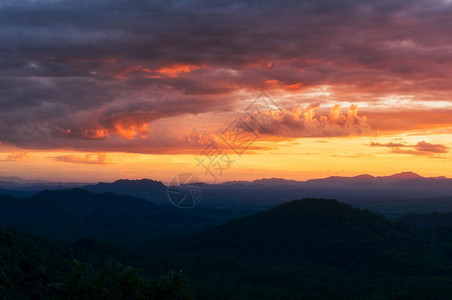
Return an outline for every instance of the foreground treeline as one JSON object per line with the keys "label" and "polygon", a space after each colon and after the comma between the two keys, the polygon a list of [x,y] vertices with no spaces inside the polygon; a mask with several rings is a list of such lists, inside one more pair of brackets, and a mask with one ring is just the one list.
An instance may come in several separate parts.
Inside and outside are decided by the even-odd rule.
{"label": "foreground treeline", "polygon": [[284,204],[264,212],[241,218],[199,233],[183,237],[154,240],[135,246],[115,245],[95,239],[86,238],[71,242],[59,242],[10,228],[0,229],[0,289],[2,297],[18,299],[188,299],[203,299],[452,299],[452,228],[415,230],[403,223],[390,221],[381,216],[333,200],[305,199]]}
{"label": "foreground treeline", "polygon": [[[171,271],[154,279],[147,279],[136,269],[125,265],[101,255],[103,245],[90,253],[89,248],[82,248],[87,245],[84,239],[73,244],[57,242],[23,232],[12,227],[7,228],[0,228],[0,299],[141,299],[193,299],[194,296],[186,275],[181,271]],[[101,260],[105,261],[96,267],[88,263],[79,261],[74,257],[84,257],[99,264]],[[97,241],[87,240],[92,245]]]}

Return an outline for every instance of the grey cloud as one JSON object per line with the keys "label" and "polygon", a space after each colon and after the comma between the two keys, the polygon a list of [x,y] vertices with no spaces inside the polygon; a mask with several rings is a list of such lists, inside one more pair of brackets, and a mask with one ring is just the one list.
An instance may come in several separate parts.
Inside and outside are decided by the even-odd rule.
{"label": "grey cloud", "polygon": [[[235,99],[233,92],[239,89],[258,91],[266,88],[264,81],[276,80],[282,85],[302,83],[304,88],[322,85],[352,85],[363,92],[375,95],[419,92],[426,94],[425,99],[450,100],[452,25],[452,6],[445,1],[409,0],[359,1],[344,0],[334,1],[147,1],[141,0],[43,1],[3,1],[0,5],[0,141],[27,147],[87,147],[87,151],[100,143],[108,143],[102,138],[93,138],[95,130],[109,130],[114,134],[113,125],[122,120],[136,118],[137,125],[184,114],[230,110]],[[173,77],[159,73],[159,68],[183,65],[209,66]],[[112,144],[122,149],[139,145],[120,140]],[[126,70],[138,66],[143,68],[122,76]]]}

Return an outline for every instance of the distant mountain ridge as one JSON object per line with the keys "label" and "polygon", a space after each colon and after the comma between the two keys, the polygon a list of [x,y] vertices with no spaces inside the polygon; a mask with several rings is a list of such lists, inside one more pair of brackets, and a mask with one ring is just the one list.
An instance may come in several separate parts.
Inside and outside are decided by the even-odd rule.
{"label": "distant mountain ridge", "polygon": [[53,182],[42,180],[29,180],[17,177],[0,176],[0,194],[7,194],[12,195],[16,197],[26,197],[31,196],[43,190],[48,189],[67,189],[76,187],[80,187],[89,184],[86,182]]}
{"label": "distant mountain ridge", "polygon": [[[210,186],[223,187],[250,188],[254,186],[255,188],[262,187],[288,187],[292,189],[299,188],[299,189],[315,191],[313,195],[304,194],[303,197],[309,196],[322,197],[331,197],[338,198],[333,194],[321,194],[320,191],[334,190],[339,191],[354,191],[359,192],[378,191],[379,193],[406,192],[409,198],[418,197],[426,197],[431,196],[435,197],[452,196],[452,179],[443,176],[433,177],[424,177],[412,172],[403,172],[387,176],[374,176],[367,174],[349,177],[337,176],[301,181],[279,178],[265,178],[252,181],[233,181]],[[349,199],[341,199],[346,202]]]}
{"label": "distant mountain ridge", "polygon": [[251,181],[229,181],[221,184],[227,185],[238,184],[250,185],[254,184],[273,185],[285,184],[292,185],[300,185],[323,184],[333,184],[352,183],[364,181],[369,181],[386,182],[406,180],[419,179],[426,179],[430,180],[435,179],[442,180],[446,179],[452,182],[452,178],[447,178],[443,176],[433,177],[424,177],[417,174],[413,172],[408,171],[385,176],[375,176],[367,174],[363,174],[355,176],[333,176],[322,178],[318,178],[306,180],[307,181],[289,179],[279,178],[264,178],[258,179]]}
{"label": "distant mountain ridge", "polygon": [[61,240],[72,240],[86,236],[100,238],[110,241],[133,243],[158,237],[187,233],[221,223],[225,219],[215,219],[216,215],[212,214],[209,216],[196,210],[192,211],[182,210],[170,205],[159,205],[144,199],[128,195],[119,195],[112,192],[96,193],[78,188],[67,190],[45,190],[31,197],[18,198],[8,195],[0,195],[0,226],[19,226],[38,234]]}
{"label": "distant mountain ridge", "polygon": [[163,203],[168,204],[169,202],[167,196],[167,188],[162,182],[149,179],[133,180],[122,179],[116,181],[112,183],[105,183],[101,182],[97,184],[93,185],[84,186],[83,188],[89,191],[97,193],[112,192],[119,194],[125,194],[142,198],[152,201],[156,203]]}
{"label": "distant mountain ridge", "polygon": [[[249,181],[229,181],[215,185],[289,185],[306,186],[351,184],[363,182],[386,183],[394,183],[404,181],[418,180],[423,181],[436,181],[452,183],[452,178],[448,178],[444,176],[430,177],[424,177],[411,171],[407,171],[386,176],[375,176],[367,174],[363,174],[355,176],[333,176],[322,178],[317,178],[306,180],[298,180],[279,178],[274,177],[270,178],[262,178]],[[29,186],[42,186],[73,187],[77,186],[95,192],[101,192],[110,191],[132,195],[130,187],[139,190],[135,192],[143,198],[143,188],[153,188],[160,189],[161,193],[166,189],[166,185],[160,181],[145,178],[141,179],[120,179],[113,182],[100,182],[96,184],[91,184],[72,182],[54,182],[39,180],[27,180],[17,177],[10,177],[0,176],[0,188],[7,189],[12,187]]]}
{"label": "distant mountain ridge", "polygon": [[[452,203],[436,200],[442,197],[452,197],[452,179],[443,176],[435,177],[424,177],[412,172],[403,172],[387,176],[374,176],[367,174],[349,177],[338,176],[300,181],[277,178],[265,178],[252,181],[233,181],[215,184],[203,184],[203,191],[202,200],[197,206],[216,211],[225,209],[232,210],[239,209],[242,216],[245,211],[252,213],[266,209],[285,202],[303,198],[329,198],[334,199],[383,214],[391,218],[395,218],[410,213],[447,212],[452,211]],[[129,195],[145,199],[158,204],[169,204],[167,186],[160,181],[149,179],[130,180],[122,179],[111,183],[100,182],[100,183],[80,186],[84,189],[97,193],[113,192],[120,195]],[[0,194],[8,194],[17,197],[30,196],[44,189],[42,185],[15,187],[6,188],[0,185]],[[68,186],[50,186],[45,189],[68,189]]]}

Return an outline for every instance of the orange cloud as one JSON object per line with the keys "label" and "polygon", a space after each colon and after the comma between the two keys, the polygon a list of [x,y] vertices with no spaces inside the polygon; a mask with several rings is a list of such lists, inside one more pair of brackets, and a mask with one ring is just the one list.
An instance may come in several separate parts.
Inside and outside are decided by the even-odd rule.
{"label": "orange cloud", "polygon": [[130,67],[116,74],[115,75],[116,78],[123,78],[128,75],[132,73],[138,73],[142,72],[146,73],[150,73],[152,72],[151,69],[144,67],[142,66],[144,65],[135,65]]}
{"label": "orange cloud", "polygon": [[157,72],[165,76],[170,77],[177,77],[182,73],[189,73],[195,70],[197,70],[203,68],[207,68],[207,66],[200,66],[192,64],[173,64],[173,65],[165,67],[163,67],[157,70]]}
{"label": "orange cloud", "polygon": [[133,112],[119,113],[110,115],[102,120],[103,128],[108,134],[116,134],[120,136],[125,139],[130,140],[138,137],[145,138],[149,133],[149,129],[148,131],[149,123],[153,120],[155,113],[151,110],[139,110]]}
{"label": "orange cloud", "polygon": [[373,131],[367,123],[367,118],[358,115],[358,105],[351,105],[344,116],[340,105],[336,105],[331,108],[329,115],[317,114],[319,107],[318,105],[312,105],[304,110],[299,106],[289,109],[269,109],[262,111],[252,112],[246,119],[244,129],[250,131],[256,131],[259,133],[292,137],[331,137],[373,134]]}
{"label": "orange cloud", "polygon": [[300,81],[299,83],[291,84],[286,85],[285,87],[289,89],[297,89],[301,87],[302,85],[302,84]]}
{"label": "orange cloud", "polygon": [[125,77],[131,74],[142,74],[143,77],[150,78],[162,78],[164,77],[175,78],[184,73],[189,73],[196,70],[201,69],[208,68],[210,67],[206,65],[186,64],[170,64],[170,65],[154,69],[149,68],[142,65],[134,65],[127,68],[119,72],[114,75],[115,77],[120,79]]}
{"label": "orange cloud", "polygon": [[290,83],[286,83],[282,81],[275,79],[267,79],[269,80],[265,80],[264,83],[265,85],[262,87],[274,89],[279,89],[288,90],[291,92],[304,88],[303,84],[302,82]]}
{"label": "orange cloud", "polygon": [[14,152],[9,154],[8,154],[6,158],[1,160],[0,161],[1,162],[23,162],[29,160],[30,158],[29,154],[26,152]]}
{"label": "orange cloud", "polygon": [[393,148],[408,147],[412,147],[408,145],[407,144],[399,143],[391,143],[393,142],[382,144],[383,143],[372,142],[371,141],[370,146],[375,147],[386,147]]}
{"label": "orange cloud", "polygon": [[[106,137],[107,135],[107,131],[103,129],[87,129],[83,131],[85,138],[92,139],[102,139]],[[70,133],[71,131],[72,130],[68,129],[67,132]]]}
{"label": "orange cloud", "polygon": [[88,154],[83,157],[76,156],[72,155],[57,156],[52,158],[56,161],[72,163],[83,164],[107,164],[107,158],[105,154]]}
{"label": "orange cloud", "polygon": [[377,143],[373,142],[368,146],[375,147],[384,147],[391,148],[392,153],[417,155],[424,156],[432,156],[432,157],[436,154],[441,154],[448,153],[449,148],[445,145],[441,144],[435,144],[429,143],[425,141],[421,141],[413,145],[408,144],[404,143]]}
{"label": "orange cloud", "polygon": [[448,149],[449,149],[446,145],[438,144],[434,144],[428,143],[424,141],[419,141],[414,147],[417,151],[421,152],[436,153],[448,153]]}
{"label": "orange cloud", "polygon": [[133,139],[137,137],[146,137],[149,132],[148,129],[148,124],[144,123],[139,123],[131,121],[132,122],[123,122],[125,121],[118,123],[114,124],[114,133],[115,133],[127,140]]}

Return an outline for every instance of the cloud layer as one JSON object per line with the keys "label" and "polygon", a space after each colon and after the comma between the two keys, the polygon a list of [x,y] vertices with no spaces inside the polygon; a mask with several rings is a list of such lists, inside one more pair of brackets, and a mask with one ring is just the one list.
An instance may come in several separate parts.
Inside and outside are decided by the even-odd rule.
{"label": "cloud layer", "polygon": [[[309,104],[332,100],[312,91],[328,86],[334,93],[332,101],[377,103],[390,95],[410,95],[422,101],[450,101],[452,70],[452,3],[443,0],[321,1],[229,1],[211,0],[185,1],[105,0],[43,1],[2,1],[0,7],[0,142],[26,148],[67,148],[91,151],[137,151],[155,153],[173,147],[202,147],[205,143],[203,138],[193,139],[191,129],[184,133],[178,128],[160,133],[156,124],[161,120],[206,114],[216,115],[236,111],[243,101],[253,98],[263,90],[275,95],[311,93]],[[296,103],[289,103],[284,112],[270,116],[267,133],[294,136],[339,136],[371,133],[367,121],[356,114],[355,107],[345,115],[308,118],[314,110],[299,113],[291,109]],[[403,119],[389,129],[403,128]],[[167,141],[167,134],[179,134]],[[445,125],[452,125],[450,119],[444,118]]]}

